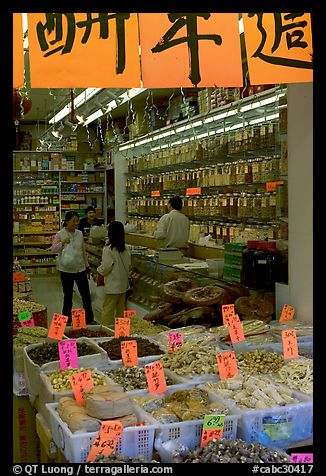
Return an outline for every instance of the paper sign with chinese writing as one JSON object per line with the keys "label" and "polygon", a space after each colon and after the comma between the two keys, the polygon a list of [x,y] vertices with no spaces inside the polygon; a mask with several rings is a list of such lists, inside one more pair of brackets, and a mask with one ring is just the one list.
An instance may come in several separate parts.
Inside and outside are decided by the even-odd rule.
{"label": "paper sign with chinese writing", "polygon": [[35,323],[33,317],[32,317],[29,319],[21,322],[21,327],[34,327],[35,325]]}
{"label": "paper sign with chinese writing", "polygon": [[115,335],[114,333],[115,338],[124,337],[128,337],[130,334],[130,318],[115,318]]}
{"label": "paper sign with chinese writing", "polygon": [[60,362],[60,369],[65,371],[68,367],[75,368],[79,368],[78,358],[77,347],[77,343],[76,339],[68,339],[70,340],[65,340],[58,342]]}
{"label": "paper sign with chinese writing", "polygon": [[234,304],[225,304],[227,305],[222,305],[222,310],[223,324],[226,325],[227,325],[226,320],[226,318],[231,316],[235,315],[235,308]]}
{"label": "paper sign with chinese writing", "polygon": [[[31,88],[87,88],[91,87],[104,88],[137,88],[141,87],[140,78],[140,69],[137,13],[28,13],[28,30],[30,61]],[[106,104],[100,104],[104,106],[111,101],[108,99]]]}
{"label": "paper sign with chinese writing", "polygon": [[186,191],[186,196],[196,195],[200,195],[201,193],[201,187],[198,187],[194,188],[187,188]]}
{"label": "paper sign with chinese writing", "polygon": [[151,197],[159,197],[160,195],[160,191],[151,191]]}
{"label": "paper sign with chinese writing", "polygon": [[165,378],[163,364],[159,361],[144,366],[149,392],[152,394],[155,394],[165,392],[167,388],[166,380]]}
{"label": "paper sign with chinese writing", "polygon": [[280,322],[287,322],[292,320],[294,316],[295,312],[295,308],[287,304],[284,304],[281,315],[279,321]]}
{"label": "paper sign with chinese writing", "polygon": [[230,351],[232,352],[223,352],[217,355],[217,360],[220,378],[222,379],[231,378],[238,374],[238,370],[236,360],[235,351]]}
{"label": "paper sign with chinese writing", "polygon": [[[139,20],[143,87],[150,88],[192,87],[196,85],[200,87],[213,87],[220,86],[231,87],[242,86],[242,64],[237,13],[139,13]],[[216,65],[225,65],[222,67],[216,68]]]}
{"label": "paper sign with chinese writing", "polygon": [[25,280],[25,274],[23,273],[14,273],[13,276],[13,282],[24,282]]}
{"label": "paper sign with chinese writing", "polygon": [[83,404],[85,403],[83,393],[84,389],[90,389],[94,387],[94,384],[90,369],[81,372],[70,375],[69,378],[73,391],[75,399],[80,403]]}
{"label": "paper sign with chinese writing", "polygon": [[283,329],[282,332],[283,353],[285,359],[291,358],[295,358],[299,356],[298,351],[298,346],[296,332],[294,329]]}
{"label": "paper sign with chinese writing", "polygon": [[183,334],[179,333],[181,332],[174,331],[170,331],[168,334],[168,351],[176,352],[183,344]]}
{"label": "paper sign with chinese writing", "polygon": [[137,311],[135,310],[128,310],[124,311],[124,317],[126,318],[130,317],[137,316]]}
{"label": "paper sign with chinese writing", "polygon": [[111,438],[115,438],[119,439],[122,435],[123,427],[122,423],[118,420],[103,420],[99,431],[101,436],[105,436]]}
{"label": "paper sign with chinese writing", "polygon": [[224,424],[225,415],[219,414],[221,415],[205,415],[204,418],[203,428],[201,442],[200,446],[202,447],[206,445],[208,441],[209,441],[215,438],[221,438],[223,434]]}
{"label": "paper sign with chinese writing", "polygon": [[290,463],[313,463],[313,453],[291,453],[290,458]]}
{"label": "paper sign with chinese writing", "polygon": [[30,312],[26,310],[27,311],[23,311],[18,314],[18,320],[21,322],[25,321],[30,320],[30,319],[32,316]]}
{"label": "paper sign with chinese writing", "polygon": [[304,82],[313,82],[313,58],[311,20],[311,13],[243,13],[244,35],[250,81],[251,85]]}
{"label": "paper sign with chinese writing", "polygon": [[240,321],[239,317],[236,313],[236,315],[226,317],[226,324],[227,324],[230,337],[232,343],[236,343],[245,340],[245,338],[241,322]]}
{"label": "paper sign with chinese writing", "polygon": [[93,443],[89,453],[87,457],[86,462],[96,462],[96,455],[108,456],[114,452],[116,448],[118,440],[117,438],[108,437],[104,435],[99,432],[96,437]]}
{"label": "paper sign with chinese writing", "polygon": [[68,316],[65,316],[54,312],[53,317],[50,326],[48,334],[48,337],[56,339],[60,341],[62,339],[66,325],[68,320]]}
{"label": "paper sign with chinese writing", "polygon": [[278,185],[284,184],[284,181],[277,181],[275,182],[266,182],[266,192],[271,192],[276,191],[277,184]]}
{"label": "paper sign with chinese writing", "polygon": [[124,366],[138,366],[138,358],[137,341],[135,340],[130,340],[126,341],[122,341],[121,344],[121,351],[122,359]]}
{"label": "paper sign with chinese writing", "polygon": [[86,320],[85,311],[83,308],[79,308],[77,309],[72,309],[72,325],[73,329],[77,330],[80,329],[85,329],[86,327]]}
{"label": "paper sign with chinese writing", "polygon": [[20,88],[24,86],[24,53],[23,36],[23,32],[22,13],[13,13],[13,88]]}

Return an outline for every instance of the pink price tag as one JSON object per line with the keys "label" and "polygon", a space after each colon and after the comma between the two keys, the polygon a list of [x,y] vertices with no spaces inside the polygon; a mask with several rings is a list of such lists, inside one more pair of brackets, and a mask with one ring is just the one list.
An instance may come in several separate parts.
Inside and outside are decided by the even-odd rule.
{"label": "pink price tag", "polygon": [[176,331],[172,331],[168,333],[168,350],[174,352],[176,352],[183,344],[183,335],[180,333]]}
{"label": "pink price tag", "polygon": [[312,464],[313,462],[313,453],[292,453],[290,456],[290,463],[308,463]]}
{"label": "pink price tag", "polygon": [[29,319],[21,322],[21,327],[34,327],[35,325],[35,323],[33,317],[32,317]]}
{"label": "pink price tag", "polygon": [[58,342],[60,362],[60,369],[65,370],[69,368],[79,368],[78,358],[77,347],[77,343],[76,339],[68,339],[70,340],[65,340]]}

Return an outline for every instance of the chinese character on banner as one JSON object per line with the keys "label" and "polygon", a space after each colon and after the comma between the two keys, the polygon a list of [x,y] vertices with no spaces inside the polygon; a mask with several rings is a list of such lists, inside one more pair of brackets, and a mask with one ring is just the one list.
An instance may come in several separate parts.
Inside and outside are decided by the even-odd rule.
{"label": "chinese character on banner", "polygon": [[[28,24],[31,82],[31,87],[58,87],[69,88],[78,86],[87,88],[90,84],[94,84],[98,87],[141,87],[138,40],[138,27],[137,14],[133,13],[28,13]],[[64,70],[66,74],[59,73]]]}
{"label": "chinese character on banner", "polygon": [[[142,69],[142,78],[144,87],[151,88],[191,87],[196,86],[214,87],[219,86],[231,87],[242,86],[242,66],[240,42],[238,23],[238,15],[233,13],[139,13],[140,38]],[[224,64],[222,69],[215,66]]]}
{"label": "chinese character on banner", "polygon": [[23,33],[23,26],[22,13],[14,13],[13,16],[13,88],[22,88],[24,85],[24,56]]}
{"label": "chinese character on banner", "polygon": [[242,13],[244,24],[244,32],[250,81],[251,85],[262,84],[290,83],[299,82],[313,82],[313,60],[311,18],[310,13]]}

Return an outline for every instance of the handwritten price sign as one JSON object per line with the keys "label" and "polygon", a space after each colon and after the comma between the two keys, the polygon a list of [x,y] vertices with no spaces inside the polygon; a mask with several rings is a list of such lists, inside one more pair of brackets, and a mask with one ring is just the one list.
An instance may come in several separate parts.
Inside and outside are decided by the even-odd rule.
{"label": "handwritten price sign", "polygon": [[122,341],[121,344],[121,351],[122,359],[124,366],[138,366],[138,360],[137,341],[135,340],[130,340],[126,341]]}
{"label": "handwritten price sign", "polygon": [[115,338],[124,337],[128,337],[130,334],[130,318],[115,318],[115,335],[114,333]]}
{"label": "handwritten price sign", "polygon": [[21,272],[19,273],[14,273],[13,276],[13,282],[17,283],[22,282],[26,281],[25,280],[25,274]]}
{"label": "handwritten price sign", "polygon": [[87,458],[86,462],[95,461],[96,459],[96,455],[100,454],[104,456],[107,456],[112,453],[115,449],[117,445],[119,439],[122,435],[123,427],[122,423],[118,420],[107,420],[102,422],[99,432],[92,446]]}
{"label": "handwritten price sign", "polygon": [[180,333],[176,331],[172,331],[168,333],[168,351],[175,352],[183,345],[183,335]]}
{"label": "handwritten price sign", "polygon": [[79,403],[84,404],[85,402],[83,392],[85,388],[90,389],[94,387],[93,377],[92,379],[91,371],[87,370],[85,370],[85,371],[73,374],[69,376],[69,378],[73,391],[75,398]]}
{"label": "handwritten price sign", "polygon": [[217,355],[217,361],[219,372],[220,378],[222,379],[231,378],[238,374],[238,370],[236,360],[235,353],[236,352],[233,351],[229,352],[223,352]]}
{"label": "handwritten price sign", "polygon": [[69,340],[65,340],[58,342],[59,353],[60,361],[60,369],[65,371],[68,367],[75,368],[79,367],[78,359],[77,346],[77,339],[70,339]]}
{"label": "handwritten price sign", "polygon": [[215,438],[221,438],[223,434],[225,415],[220,414],[218,415],[205,415],[204,418],[202,437],[200,446],[202,447],[206,445],[208,441],[209,441]]}
{"label": "handwritten price sign", "polygon": [[72,309],[72,326],[74,330],[83,329],[87,328],[86,327],[86,320],[85,311],[83,308],[80,308],[76,309]]}
{"label": "handwritten price sign", "polygon": [[290,463],[313,463],[313,453],[292,453],[290,456]]}
{"label": "handwritten price sign", "polygon": [[27,311],[22,311],[22,312],[18,314],[18,319],[22,324],[22,322],[30,320],[32,316],[30,312],[26,310]]}
{"label": "handwritten price sign", "polygon": [[137,311],[135,310],[127,310],[125,311],[124,312],[124,316],[125,318],[129,318],[135,316],[137,316]]}
{"label": "handwritten price sign", "polygon": [[286,330],[282,330],[282,336],[283,350],[284,358],[286,359],[291,358],[295,358],[299,356],[298,351],[298,346],[296,332],[294,329],[284,329]]}
{"label": "handwritten price sign", "polygon": [[287,322],[293,319],[295,312],[295,308],[287,304],[284,304],[281,315],[279,321],[280,322]]}
{"label": "handwritten price sign", "polygon": [[162,393],[166,391],[167,387],[163,366],[159,360],[155,362],[144,366],[149,392],[152,394]]}
{"label": "handwritten price sign", "polygon": [[226,320],[226,324],[227,324],[230,337],[232,343],[236,343],[245,340],[245,338],[241,322],[238,315],[233,315],[225,318]]}
{"label": "handwritten price sign", "polygon": [[235,315],[235,308],[234,304],[225,304],[227,305],[222,305],[222,310],[223,324],[226,325],[227,325],[226,319],[230,317]]}
{"label": "handwritten price sign", "polygon": [[34,327],[35,325],[35,323],[33,317],[30,318],[30,319],[23,321],[21,321],[21,327]]}
{"label": "handwritten price sign", "polygon": [[49,338],[53,338],[58,340],[62,340],[62,339],[66,325],[68,320],[68,316],[65,316],[61,314],[54,313],[53,316],[49,330],[48,335]]}

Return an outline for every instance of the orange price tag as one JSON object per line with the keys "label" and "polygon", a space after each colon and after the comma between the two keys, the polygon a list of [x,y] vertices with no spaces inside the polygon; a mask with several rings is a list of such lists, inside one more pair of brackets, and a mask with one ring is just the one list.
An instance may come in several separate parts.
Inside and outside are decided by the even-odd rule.
{"label": "orange price tag", "polygon": [[87,457],[86,462],[96,462],[96,456],[99,455],[108,456],[114,452],[118,443],[118,439],[110,437],[103,435],[99,432],[96,437],[93,443],[89,453]]}
{"label": "orange price tag", "polygon": [[150,394],[155,394],[165,392],[167,388],[166,380],[165,378],[163,364],[159,361],[144,366],[148,386]]}
{"label": "orange price tag", "polygon": [[217,355],[217,361],[219,372],[220,378],[222,379],[231,378],[238,374],[238,370],[236,360],[235,353],[236,352],[233,351],[229,352],[223,352]]}
{"label": "orange price tag", "polygon": [[130,317],[137,316],[137,311],[135,310],[127,310],[125,312],[124,310],[124,315],[125,319],[126,317]]}
{"label": "orange price tag", "polygon": [[83,392],[85,388],[90,389],[94,387],[93,379],[90,370],[86,370],[81,372],[70,375],[69,378],[73,391],[76,401],[84,405],[85,404]]}
{"label": "orange price tag", "polygon": [[48,335],[49,338],[53,338],[58,340],[61,341],[63,336],[66,325],[68,320],[68,316],[65,316],[61,314],[54,313],[53,316],[50,326],[49,330]]}
{"label": "orange price tag", "polygon": [[226,325],[227,325],[226,320],[228,317],[235,315],[235,308],[234,304],[224,304],[226,305],[222,305],[222,310],[223,324]]}
{"label": "orange price tag", "polygon": [[122,423],[118,420],[103,420],[99,431],[102,436],[106,436],[110,438],[120,438],[122,435],[123,427]]}
{"label": "orange price tag", "polygon": [[77,330],[80,329],[85,329],[86,327],[86,320],[85,311],[83,308],[79,308],[77,309],[72,309],[72,323],[73,329]]}
{"label": "orange price tag", "polygon": [[276,189],[277,185],[282,184],[284,184],[284,181],[277,181],[273,182],[266,182],[266,191],[269,192],[276,191]]}
{"label": "orange price tag", "polygon": [[201,193],[201,187],[198,187],[194,188],[187,188],[186,191],[186,196],[196,195],[200,195]]}
{"label": "orange price tag", "polygon": [[130,334],[130,318],[115,318],[115,335],[114,333],[115,338],[124,337],[128,337]]}
{"label": "orange price tag", "polygon": [[123,364],[126,366],[138,366],[138,360],[137,341],[135,340],[130,340],[126,341],[122,341],[121,344],[121,352]]}
{"label": "orange price tag", "polygon": [[228,329],[230,337],[232,343],[236,343],[245,340],[245,338],[241,322],[240,321],[239,316],[236,314],[230,316],[226,318],[226,324],[228,327]]}
{"label": "orange price tag", "polygon": [[160,191],[151,191],[151,197],[159,197],[160,195]]}
{"label": "orange price tag", "polygon": [[284,304],[281,315],[279,321],[280,322],[287,322],[293,319],[295,312],[295,308],[287,304]]}
{"label": "orange price tag", "polygon": [[298,348],[296,332],[294,329],[286,329],[281,331],[282,332],[283,354],[285,359],[291,358],[295,358],[299,356],[298,352]]}
{"label": "orange price tag", "polygon": [[13,282],[24,282],[25,280],[25,274],[21,272],[19,273],[14,273],[13,276]]}

